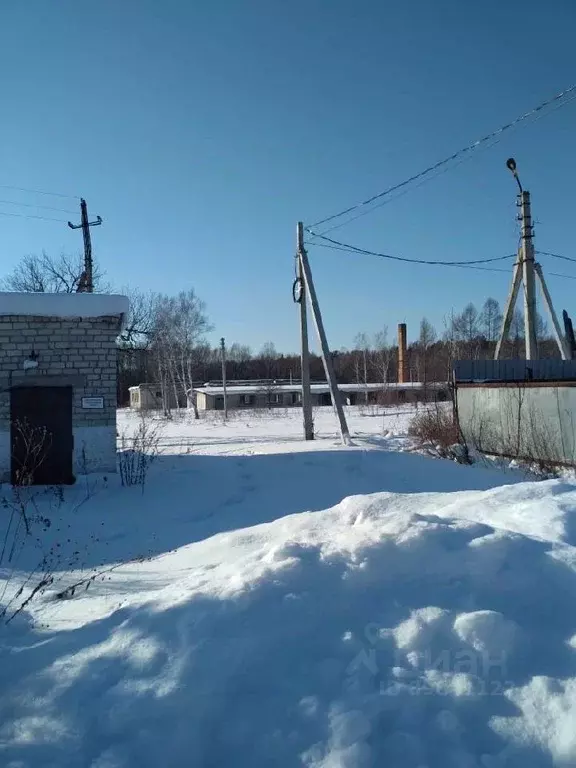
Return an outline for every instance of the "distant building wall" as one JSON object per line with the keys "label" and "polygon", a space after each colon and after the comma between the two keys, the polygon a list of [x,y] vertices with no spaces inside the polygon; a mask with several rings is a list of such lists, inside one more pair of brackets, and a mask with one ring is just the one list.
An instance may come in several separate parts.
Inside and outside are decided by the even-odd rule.
{"label": "distant building wall", "polygon": [[[386,405],[410,403],[426,401],[445,400],[449,398],[449,390],[447,385],[432,384],[419,386],[408,384],[403,388],[395,384],[376,389],[372,383],[367,393],[353,385],[342,385],[339,390],[343,403],[347,405],[361,405],[365,403]],[[291,389],[285,388],[252,389],[248,386],[239,386],[235,392],[235,386],[230,386],[227,391],[227,406],[229,410],[240,409],[285,408],[301,406],[301,390],[295,387]],[[191,406],[191,398],[195,397],[198,410],[222,410],[225,404],[221,387],[214,392],[195,390],[187,396]],[[312,406],[331,406],[331,397],[327,386],[319,392],[314,390],[314,384],[311,394]]]}
{"label": "distant building wall", "polygon": [[[239,395],[232,390],[227,392],[227,408],[232,409],[272,408],[297,406],[301,404],[301,396],[299,392],[292,392],[258,391]],[[209,394],[201,392],[195,392],[196,400],[198,410],[222,410],[224,406],[224,399],[223,394]],[[318,405],[321,401],[321,395],[313,394],[312,399],[313,404]]]}
{"label": "distant building wall", "polygon": [[185,400],[184,396],[179,404],[176,398],[176,395],[172,387],[169,387],[165,393],[163,399],[161,384],[142,384],[129,388],[130,396],[130,407],[136,410],[161,410],[165,407],[170,408],[184,407]]}

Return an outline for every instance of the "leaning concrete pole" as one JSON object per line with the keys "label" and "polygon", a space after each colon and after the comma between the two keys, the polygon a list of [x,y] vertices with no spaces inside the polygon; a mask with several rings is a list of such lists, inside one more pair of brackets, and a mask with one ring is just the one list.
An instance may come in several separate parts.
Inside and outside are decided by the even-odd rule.
{"label": "leaning concrete pole", "polygon": [[337,385],[332,359],[328,345],[319,305],[306,250],[302,248],[300,258],[304,277],[305,287],[308,293],[321,348],[323,363],[330,390],[332,401],[339,423],[342,441],[346,445],[350,445],[350,437],[345,415]]}
{"label": "leaning concrete pole", "polygon": [[302,264],[302,254],[304,250],[303,227],[302,221],[297,223],[297,276],[296,283],[299,289],[299,294],[294,296],[295,300],[299,305],[300,313],[301,359],[301,392],[303,415],[304,440],[314,440],[314,432],[312,410],[310,379],[309,346],[305,279]]}

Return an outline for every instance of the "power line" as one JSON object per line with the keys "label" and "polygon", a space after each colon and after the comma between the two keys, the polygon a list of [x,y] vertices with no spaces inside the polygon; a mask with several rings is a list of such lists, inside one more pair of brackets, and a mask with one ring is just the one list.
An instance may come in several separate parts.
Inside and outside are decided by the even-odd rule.
{"label": "power line", "polygon": [[[476,262],[437,262],[419,261],[396,258],[412,263],[418,263],[432,265],[452,266],[458,268],[471,269],[493,273],[510,274],[508,269],[502,269],[494,267],[488,267],[478,266]],[[359,249],[327,244],[317,242],[313,243],[308,242],[307,245],[327,248],[332,250],[336,250],[348,253],[358,253]],[[551,272],[547,272],[547,276],[551,276],[565,279],[576,280],[576,275],[569,275]],[[551,256],[575,262],[576,260],[571,258],[543,251],[536,251],[537,254]],[[516,253],[511,255],[487,260],[486,261],[502,260],[510,258],[516,258]],[[378,254],[373,252],[361,251],[363,253],[381,256],[387,258],[395,258],[391,256],[383,254]]]}
{"label": "power line", "polygon": [[9,200],[0,200],[0,204],[7,204],[29,208],[48,210],[61,212],[71,214],[77,213],[77,211],[68,210],[50,206],[37,205]]}
{"label": "power line", "polygon": [[30,219],[35,219],[67,223],[65,219],[59,219],[51,217],[40,216],[28,214],[23,214],[8,212],[0,211],[0,216],[6,216],[23,218]]}
{"label": "power line", "polygon": [[504,269],[485,267],[472,265],[458,264],[454,266],[461,268],[466,268],[495,273],[499,273],[510,274],[509,269]]}
{"label": "power line", "polygon": [[538,250],[536,252],[537,254],[551,257],[571,262],[576,262],[576,258],[569,257],[554,253]]}
{"label": "power line", "polygon": [[[440,169],[434,175],[430,174],[422,178],[418,183],[403,189],[400,193],[391,197],[387,197],[366,210],[362,210],[344,221],[335,224],[323,230],[320,234],[326,234],[329,232],[334,231],[360,218],[369,214],[385,205],[389,204],[427,183],[434,180],[444,173],[451,171],[468,161],[472,159],[476,155],[468,154],[460,159],[452,165],[447,165]],[[568,99],[554,106],[548,112],[537,114],[531,122],[532,124],[545,117],[574,100],[576,100],[576,93]],[[494,139],[491,143],[479,148],[476,154],[490,149],[500,142],[504,138],[500,135]]]}
{"label": "power line", "polygon": [[576,276],[570,275],[561,274],[548,272],[546,276],[552,276],[562,278],[571,279],[575,280]]}
{"label": "power line", "polygon": [[[390,197],[385,198],[378,203],[367,209],[363,209],[354,215],[342,222],[337,223],[325,229],[319,234],[323,235],[340,228],[364,216],[368,215],[374,211],[386,205],[391,203],[423,185],[432,181],[442,174],[454,169],[468,160],[472,159],[472,155],[467,155],[456,162],[452,165],[447,165],[437,171],[434,175],[430,174],[420,179],[417,183],[412,186],[405,188],[397,194]],[[489,149],[496,145],[502,139],[499,137],[490,144],[482,148],[485,150]]]}
{"label": "power line", "polygon": [[[469,265],[455,265],[463,268],[474,269],[488,272],[510,274],[509,270],[502,269]],[[545,275],[568,279],[576,280],[576,276],[549,272]]]}
{"label": "power line", "polygon": [[576,84],[568,88],[494,131],[474,142],[458,150],[446,158],[432,165],[403,181],[390,187],[385,190],[339,212],[324,218],[309,226],[316,227],[343,216],[367,205],[427,175],[441,167],[476,149],[480,146],[488,142],[555,103],[562,101],[562,105],[570,102],[564,100],[566,96],[576,91]]}
{"label": "power line", "polygon": [[420,264],[448,266],[456,266],[480,264],[504,260],[512,258],[516,258],[516,254],[511,254],[504,256],[483,259],[460,261],[453,262],[440,260],[424,260],[398,256],[367,250],[320,235],[315,235],[330,244],[324,245],[320,243],[308,243],[306,244],[324,247],[331,247],[335,250],[339,250],[366,255],[370,255],[401,262]]}
{"label": "power line", "polygon": [[27,188],[19,187],[20,186],[4,185],[0,184],[0,188],[25,192],[33,194],[38,194],[70,199],[81,199],[77,196],[67,195],[65,194],[48,191]]}
{"label": "power line", "polygon": [[[399,194],[392,197],[386,198],[375,205],[366,210],[362,210],[355,215],[322,231],[320,234],[325,234],[345,226],[355,220],[369,214],[383,206],[394,201],[425,184],[435,179],[442,174],[452,170],[471,159],[473,155],[468,154],[452,165],[447,165],[434,174],[426,176],[413,186],[404,189]],[[548,112],[539,114],[530,122],[534,123],[576,99],[576,93],[571,98],[567,99],[551,108]],[[501,134],[491,143],[478,149],[478,153],[492,148],[502,140]]]}

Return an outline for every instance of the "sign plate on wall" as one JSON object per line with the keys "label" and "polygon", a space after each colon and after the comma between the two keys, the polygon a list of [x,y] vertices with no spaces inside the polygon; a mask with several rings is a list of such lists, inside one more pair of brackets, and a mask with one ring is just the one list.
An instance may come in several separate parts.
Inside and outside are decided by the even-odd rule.
{"label": "sign plate on wall", "polygon": [[89,397],[82,397],[82,409],[104,409],[104,397],[91,396]]}

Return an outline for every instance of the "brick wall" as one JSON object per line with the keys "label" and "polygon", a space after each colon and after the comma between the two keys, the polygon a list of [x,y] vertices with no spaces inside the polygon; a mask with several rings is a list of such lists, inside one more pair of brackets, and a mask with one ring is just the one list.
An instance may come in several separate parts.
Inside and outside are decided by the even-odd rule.
{"label": "brick wall", "polygon": [[[116,420],[116,349],[115,342],[119,329],[119,317],[72,318],[39,317],[13,315],[0,317],[0,429],[9,430],[10,387],[16,384],[40,385],[45,382],[46,386],[73,384],[73,425],[77,427],[115,426]],[[82,396],[98,396],[104,398],[104,408],[96,410],[82,408]],[[27,371],[23,371],[23,363],[33,349],[38,355],[38,368]]]}

